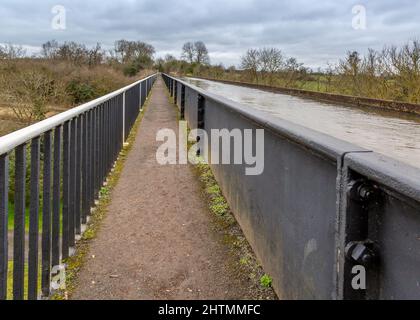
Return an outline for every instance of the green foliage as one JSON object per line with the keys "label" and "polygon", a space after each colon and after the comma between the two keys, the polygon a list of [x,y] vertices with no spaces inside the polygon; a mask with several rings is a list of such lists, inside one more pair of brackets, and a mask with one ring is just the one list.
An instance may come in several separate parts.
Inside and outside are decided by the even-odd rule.
{"label": "green foliage", "polygon": [[[229,208],[228,204],[224,202],[222,203],[214,203],[210,205],[210,210],[215,214],[220,216],[226,214]],[[216,200],[219,201],[221,200]],[[218,199],[217,197],[216,199]]]}
{"label": "green foliage", "polygon": [[123,72],[125,76],[133,77],[137,75],[140,71],[145,69],[152,65],[153,63],[153,59],[152,61],[151,57],[145,56],[141,56],[126,64],[123,69]]}
{"label": "green foliage", "polygon": [[260,278],[260,282],[261,286],[265,287],[266,288],[271,287],[272,283],[272,279],[269,275],[265,274]]}
{"label": "green foliage", "polygon": [[129,65],[124,66],[123,71],[124,75],[127,76],[132,77],[136,75],[140,70],[137,64],[133,63],[127,64]]}
{"label": "green foliage", "polygon": [[82,81],[78,79],[75,79],[70,81],[70,82],[67,86],[67,92],[68,92],[72,99],[73,103],[78,104],[86,102],[93,99],[97,94],[94,87],[90,84]]}
{"label": "green foliage", "polygon": [[210,203],[209,204],[209,208],[212,213],[218,216],[223,216],[228,213],[229,213],[230,209],[228,204],[222,193],[222,192],[218,184],[213,175],[209,166],[203,162],[200,162],[196,165],[200,173],[200,181],[204,183],[206,192],[208,194]]}
{"label": "green foliage", "polygon": [[100,197],[105,197],[109,196],[110,192],[110,188],[108,187],[102,187],[100,190]]}

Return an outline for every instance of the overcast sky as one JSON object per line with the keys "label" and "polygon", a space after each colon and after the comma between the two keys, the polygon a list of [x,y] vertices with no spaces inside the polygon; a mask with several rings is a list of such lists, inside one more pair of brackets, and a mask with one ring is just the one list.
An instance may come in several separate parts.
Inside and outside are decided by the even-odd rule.
{"label": "overcast sky", "polygon": [[[68,41],[72,40],[90,45],[100,42],[106,47],[111,47],[116,39],[142,40],[155,46],[158,57],[169,53],[179,56],[183,42],[201,40],[207,44],[212,63],[223,63],[227,66],[239,63],[240,57],[246,49],[254,47],[278,47],[287,55],[296,57],[310,67],[325,66],[327,62],[334,63],[349,50],[357,50],[363,53],[369,47],[380,49],[386,44],[400,45],[410,40],[420,39],[420,0],[367,0],[363,1],[339,0],[291,0],[287,1],[275,0],[76,0],[50,1],[46,0],[0,0],[0,43],[9,42],[26,46],[30,52],[36,52],[41,44],[49,40]],[[51,28],[54,15],[51,11],[56,4],[65,7],[66,23],[64,30]],[[364,14],[356,7],[353,13],[354,5],[363,5],[366,10],[366,22],[365,27],[359,18]]]}

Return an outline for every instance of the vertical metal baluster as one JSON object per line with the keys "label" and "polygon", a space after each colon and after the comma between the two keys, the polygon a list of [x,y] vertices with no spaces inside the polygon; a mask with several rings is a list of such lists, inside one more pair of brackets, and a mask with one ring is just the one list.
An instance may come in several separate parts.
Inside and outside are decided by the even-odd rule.
{"label": "vertical metal baluster", "polygon": [[[123,93],[121,97],[121,102],[120,102],[122,107],[121,107],[119,112],[120,114],[120,132],[123,132],[123,138],[125,134],[124,131],[124,113],[125,97],[125,93]],[[124,139],[120,140],[122,140],[119,142],[120,150],[124,149],[123,148],[124,143]]]}
{"label": "vertical metal baluster", "polygon": [[93,207],[94,203],[94,182],[93,178],[94,168],[94,123],[94,111],[93,109],[89,111],[89,131],[88,129],[89,135],[88,147],[89,151],[89,160],[88,158],[89,166],[89,216],[91,213],[91,208]]}
{"label": "vertical metal baluster", "polygon": [[42,222],[42,293],[45,298],[50,295],[50,283],[51,261],[51,166],[52,154],[51,131],[49,131],[44,134],[44,159],[43,163],[44,167],[43,178],[43,199]]}
{"label": "vertical metal baluster", "polygon": [[130,115],[131,97],[131,91],[129,90],[127,90],[126,96],[125,115],[125,141],[127,140],[129,129],[130,131],[131,121]]}
{"label": "vertical metal baluster", "polygon": [[28,266],[28,300],[36,300],[38,296],[38,249],[39,227],[39,200],[40,156],[40,137],[35,137],[31,143],[31,162],[30,193],[30,205],[29,228],[29,243]]}
{"label": "vertical metal baluster", "polygon": [[0,155],[0,300],[5,300],[7,297],[8,259],[8,194],[9,184],[8,186],[9,178],[9,159],[7,154]]}
{"label": "vertical metal baluster", "polygon": [[113,143],[114,135],[114,129],[115,119],[113,115],[114,109],[115,97],[110,101],[109,114],[109,122],[110,130],[109,134],[110,154],[110,159],[109,170],[111,170],[113,165],[114,159],[114,147]]}
{"label": "vertical metal baluster", "polygon": [[58,266],[60,263],[60,244],[59,246],[60,238],[60,206],[61,202],[60,191],[60,184],[61,178],[60,174],[61,160],[61,138],[62,126],[57,126],[54,131],[54,149],[53,172],[53,184],[52,221],[52,266]]}
{"label": "vertical metal baluster", "polygon": [[86,142],[86,161],[87,171],[86,175],[87,197],[87,209],[86,213],[89,217],[90,214],[91,202],[91,172],[92,168],[91,147],[92,147],[91,140],[92,129],[91,122],[91,118],[92,112],[88,110],[87,116],[86,127],[87,131]]}
{"label": "vertical metal baluster", "polygon": [[82,132],[83,130],[82,139],[82,195],[82,224],[87,224],[88,206],[88,155],[87,144],[88,134],[87,127],[88,117],[88,113],[85,113],[83,117],[83,125]]}
{"label": "vertical metal baluster", "polygon": [[147,99],[147,84],[145,80],[143,83],[143,87],[142,87],[144,95],[143,93],[143,104],[145,104]]}
{"label": "vertical metal baluster", "polygon": [[14,220],[13,260],[13,298],[16,300],[22,300],[24,297],[24,274],[25,252],[25,197],[26,163],[26,145],[24,144],[15,148],[15,197]]}
{"label": "vertical metal baluster", "polygon": [[130,120],[130,125],[128,129],[127,136],[127,138],[131,130],[133,123],[133,109],[135,97],[133,90],[131,88],[130,101],[130,110],[129,108],[130,114],[129,113]]}
{"label": "vertical metal baluster", "polygon": [[98,169],[99,165],[98,154],[99,156],[98,149],[99,139],[98,134],[99,130],[98,113],[98,107],[96,107],[94,111],[94,117],[93,121],[94,127],[93,151],[94,155],[94,163],[93,161],[94,169],[93,175],[94,187],[94,204],[95,206],[95,201],[98,197]]}
{"label": "vertical metal baluster", "polygon": [[118,122],[119,124],[118,111],[119,97],[115,97],[113,108],[113,119],[114,129],[113,134],[114,154],[114,162],[115,162],[118,156],[118,145],[117,147],[118,139]]}
{"label": "vertical metal baluster", "polygon": [[112,106],[113,100],[114,99],[110,100],[108,110],[108,153],[109,151],[108,158],[108,173],[110,172],[112,165],[111,165],[113,157],[112,135],[112,120],[113,122],[112,115]]}
{"label": "vertical metal baluster", "polygon": [[122,143],[124,143],[125,139],[125,102],[126,92],[124,92],[123,95],[122,107],[121,111],[122,115]]}
{"label": "vertical metal baluster", "polygon": [[100,107],[95,108],[95,199],[99,199],[100,179],[100,173],[99,169],[100,165],[99,158],[100,155],[99,150],[100,139],[99,135],[100,131],[100,123],[99,112]]}
{"label": "vertical metal baluster", "polygon": [[141,111],[142,107],[142,103],[141,90],[141,81],[138,86],[139,86],[139,93],[138,91],[139,95],[139,108]]}
{"label": "vertical metal baluster", "polygon": [[81,235],[81,171],[82,149],[82,126],[84,115],[79,115],[77,122],[77,132],[76,155],[76,167],[75,176],[76,180],[75,209],[75,232],[77,235]]}
{"label": "vertical metal baluster", "polygon": [[115,109],[115,105],[116,97],[114,97],[111,102],[110,111],[110,115],[111,133],[110,137],[111,139],[110,143],[111,147],[111,161],[110,168],[112,169],[113,164],[115,160],[115,147],[114,143],[115,133],[115,122],[116,120],[114,111]]}
{"label": "vertical metal baluster", "polygon": [[102,164],[103,176],[102,181],[105,182],[106,176],[106,172],[107,146],[107,130],[106,126],[107,122],[107,113],[106,113],[108,101],[104,104],[103,111],[103,121],[102,119],[103,127],[103,146],[102,144],[103,152],[103,159]]}
{"label": "vertical metal baluster", "polygon": [[70,140],[70,179],[69,198],[70,202],[69,203],[69,247],[75,247],[75,222],[76,200],[76,156],[77,134],[77,118],[75,118],[71,121]]}
{"label": "vertical metal baluster", "polygon": [[101,181],[103,186],[103,182],[104,183],[106,175],[106,149],[107,151],[106,142],[106,109],[107,103],[105,103],[103,107],[102,114],[102,181]]}
{"label": "vertical metal baluster", "polygon": [[107,101],[107,102],[105,106],[105,146],[104,144],[105,150],[105,155],[104,159],[105,163],[105,174],[106,178],[108,176],[109,162],[109,107],[110,101]]}
{"label": "vertical metal baluster", "polygon": [[90,113],[90,140],[89,144],[90,156],[90,165],[89,163],[90,169],[90,207],[92,208],[94,205],[94,191],[95,187],[94,183],[95,157],[95,127],[94,123],[95,117],[95,110],[91,110]]}
{"label": "vertical metal baluster", "polygon": [[138,110],[136,111],[140,112],[141,106],[141,87],[139,82],[138,87],[139,85],[139,90],[137,90],[138,102],[137,107],[138,105]]}
{"label": "vertical metal baluster", "polygon": [[97,147],[98,157],[97,159],[98,163],[97,182],[98,194],[98,200],[99,198],[100,192],[102,185],[102,180],[101,182],[102,174],[102,165],[101,167],[102,161],[102,151],[101,147],[102,141],[102,107],[101,105],[98,109],[97,121],[98,127],[98,143]]}
{"label": "vertical metal baluster", "polygon": [[65,121],[63,128],[63,191],[63,199],[62,222],[62,258],[65,259],[69,257],[69,208],[70,196],[69,191],[70,187],[69,182],[70,184],[70,123]]}

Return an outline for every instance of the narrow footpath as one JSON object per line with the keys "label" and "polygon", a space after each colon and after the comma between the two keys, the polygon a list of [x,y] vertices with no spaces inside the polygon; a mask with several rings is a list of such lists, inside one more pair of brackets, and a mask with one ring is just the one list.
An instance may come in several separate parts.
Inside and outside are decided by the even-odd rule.
{"label": "narrow footpath", "polygon": [[159,129],[168,128],[177,131],[177,110],[169,101],[163,81],[159,78],[154,87],[132,149],[127,158],[120,178],[112,193],[111,202],[96,238],[91,242],[86,261],[79,273],[76,288],[70,295],[71,299],[252,299],[249,283],[243,275],[238,275],[232,266],[234,262],[220,234],[215,231],[214,222],[203,197],[201,185],[191,165],[158,165],[155,155],[160,142],[156,142],[156,134]]}

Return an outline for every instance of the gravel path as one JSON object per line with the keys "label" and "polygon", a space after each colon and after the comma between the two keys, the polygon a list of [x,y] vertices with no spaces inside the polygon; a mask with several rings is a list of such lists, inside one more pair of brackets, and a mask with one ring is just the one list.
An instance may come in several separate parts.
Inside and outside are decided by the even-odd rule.
{"label": "gravel path", "polygon": [[169,102],[162,79],[158,79],[152,91],[152,96],[137,134],[134,145],[127,158],[119,181],[113,191],[111,201],[97,237],[92,241],[86,261],[79,274],[77,286],[70,299],[246,299],[252,297],[249,284],[244,275],[238,275],[232,266],[234,264],[226,246],[213,226],[214,222],[203,198],[200,184],[190,165],[172,165],[160,166],[155,159],[155,154],[159,144],[156,140],[156,131],[162,128],[170,128],[177,131],[176,110]]}

